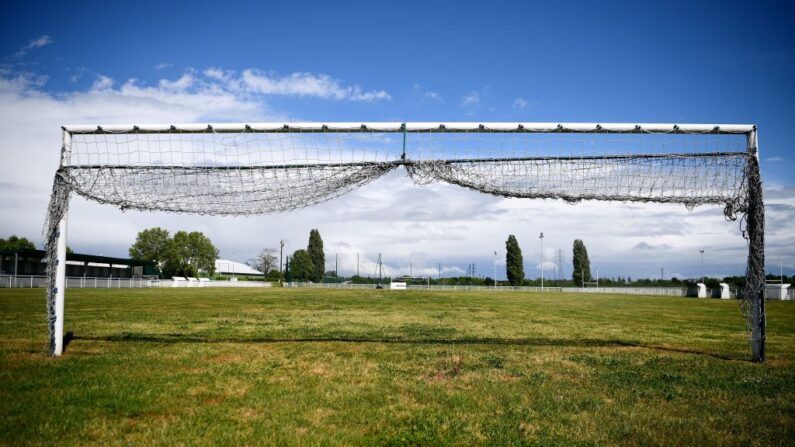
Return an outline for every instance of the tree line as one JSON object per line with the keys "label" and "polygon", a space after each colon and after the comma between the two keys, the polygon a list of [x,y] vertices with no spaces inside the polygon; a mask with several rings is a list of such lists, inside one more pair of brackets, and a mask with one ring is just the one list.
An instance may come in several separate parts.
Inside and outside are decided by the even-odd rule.
{"label": "tree line", "polygon": [[[7,238],[0,238],[0,251],[15,251],[36,250],[35,244],[26,238],[24,237],[19,237],[14,234]],[[72,247],[67,246],[66,250],[67,254],[73,253]]]}
{"label": "tree line", "polygon": [[[215,272],[215,262],[218,257],[219,251],[203,233],[179,231],[172,236],[166,229],[155,227],[139,232],[135,241],[129,249],[130,258],[154,263],[160,275],[164,277],[177,276],[196,277],[202,273],[212,277]],[[322,282],[325,271],[325,257],[322,239],[317,229],[311,229],[307,248],[296,250],[292,255],[287,257],[284,269],[287,280]],[[264,248],[256,257],[248,261],[248,265],[260,271],[269,279],[280,279],[279,262],[274,248]]]}
{"label": "tree line", "polygon": [[153,262],[160,275],[167,277],[177,276],[190,277],[197,277],[201,272],[211,276],[215,273],[215,262],[218,257],[219,251],[212,243],[210,239],[201,232],[194,232],[178,231],[172,237],[168,231],[159,227],[155,227],[139,232],[135,241],[129,249],[129,256],[137,260]]}
{"label": "tree line", "polygon": [[[136,260],[153,262],[160,276],[182,276],[195,277],[203,273],[211,277],[215,272],[215,261],[220,253],[204,233],[179,231],[172,236],[168,231],[159,227],[154,227],[139,232],[135,241],[129,249],[129,256]],[[311,229],[307,249],[300,249],[287,256],[283,269],[287,281],[305,281],[322,282],[324,277],[332,277],[337,275],[325,271],[325,257],[322,237],[317,229]],[[525,278],[522,252],[515,235],[509,235],[506,241],[506,275],[508,284],[514,286],[540,286],[540,281]],[[587,249],[580,238],[573,241],[572,256],[572,280],[557,279],[557,283],[546,283],[564,287],[576,286],[581,288],[592,279]],[[630,277],[600,278],[600,286],[640,286],[675,287],[691,285],[696,281],[675,278],[665,279],[634,279]],[[281,279],[280,261],[275,248],[266,248],[246,263],[263,273],[267,279],[276,280]],[[0,239],[0,251],[36,250],[35,244],[26,238],[15,235]],[[494,285],[493,278],[449,277],[429,280],[431,284],[443,284]],[[708,287],[716,288],[719,282],[725,282],[736,288],[744,287],[745,276],[731,276],[720,279],[705,278]],[[349,279],[355,283],[370,283],[376,279],[354,276]],[[795,283],[795,277],[784,275],[784,283]],[[781,280],[778,275],[768,274],[766,278],[770,281]],[[67,252],[72,254],[72,249],[67,246]]]}
{"label": "tree line", "polygon": [[[522,252],[515,235],[510,235],[506,241],[506,276],[510,285],[516,286],[526,285]],[[590,263],[587,250],[583,241],[577,238],[573,244],[573,272],[572,279],[577,286],[584,287],[585,283],[592,281],[590,267]]]}

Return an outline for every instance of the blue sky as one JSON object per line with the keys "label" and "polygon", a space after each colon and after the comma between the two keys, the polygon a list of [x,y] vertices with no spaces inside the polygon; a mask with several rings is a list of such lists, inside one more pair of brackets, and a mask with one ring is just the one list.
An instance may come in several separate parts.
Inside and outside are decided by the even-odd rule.
{"label": "blue sky", "polygon": [[[598,2],[345,2],[133,2],[102,2],[54,3],[6,2],[0,8],[0,76],[6,83],[4,101],[9,110],[63,109],[38,125],[55,129],[66,120],[115,121],[193,119],[217,121],[267,119],[327,121],[555,121],[755,123],[759,128],[765,185],[782,198],[769,252],[795,255],[795,244],[785,223],[794,214],[788,191],[795,191],[792,121],[795,115],[795,7],[786,2]],[[41,214],[20,210],[24,218],[0,223],[0,233],[39,234]],[[253,96],[211,90],[243,78],[246,72],[269,87]],[[373,251],[373,244],[396,247],[397,239],[387,233],[384,240],[354,241],[332,228],[329,232],[349,245]],[[76,244],[122,255],[127,242],[101,244],[75,230]],[[435,255],[416,248],[393,249],[396,266],[421,257],[431,264]],[[634,268],[633,263],[621,263],[630,253],[605,255],[605,270],[617,274]],[[490,271],[487,250],[483,253],[458,252],[451,262],[482,262],[481,271]],[[692,249],[661,240],[647,245],[669,248],[670,266]],[[58,138],[32,125],[15,130],[45,143]],[[252,250],[228,240],[227,255],[242,258]],[[715,275],[742,271],[741,259],[716,268]],[[695,260],[668,267],[683,275],[693,274]],[[0,151],[6,155],[15,150],[11,137],[0,137]],[[10,188],[1,199],[9,203],[23,201]],[[660,269],[647,266],[631,275],[649,276]],[[507,221],[493,231],[517,232]],[[705,234],[690,228],[688,238],[703,239]],[[570,233],[557,244],[569,252]],[[42,193],[25,201],[47,202]],[[52,104],[33,103],[38,94]],[[173,225],[184,225],[190,220],[174,220]],[[676,235],[650,234],[658,239]]]}

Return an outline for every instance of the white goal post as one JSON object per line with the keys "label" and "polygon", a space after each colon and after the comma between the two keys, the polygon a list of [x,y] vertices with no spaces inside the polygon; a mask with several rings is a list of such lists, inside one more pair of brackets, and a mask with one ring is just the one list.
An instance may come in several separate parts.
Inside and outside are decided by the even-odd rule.
{"label": "white goal post", "polygon": [[564,200],[571,203],[586,200],[679,203],[691,208],[702,205],[723,205],[726,218],[739,220],[749,247],[746,277],[741,303],[747,319],[752,359],[764,362],[765,342],[764,280],[764,209],[759,168],[756,125],[726,124],[583,123],[368,122],[362,123],[248,123],[65,125],[60,163],[55,175],[45,231],[48,278],[47,309],[51,354],[63,354],[67,214],[71,194],[125,209],[218,215],[248,215],[286,212],[333,199],[401,167],[415,183],[446,182],[490,194],[508,197]]}

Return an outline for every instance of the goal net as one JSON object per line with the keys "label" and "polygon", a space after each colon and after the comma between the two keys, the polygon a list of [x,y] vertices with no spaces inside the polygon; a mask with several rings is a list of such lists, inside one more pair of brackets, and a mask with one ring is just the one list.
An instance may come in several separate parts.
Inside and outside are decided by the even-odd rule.
{"label": "goal net", "polygon": [[763,205],[756,147],[756,127],[746,125],[585,124],[492,123],[265,123],[257,124],[229,124],[65,126],[61,162],[54,181],[46,228],[49,285],[48,308],[52,347],[57,344],[59,297],[59,237],[65,239],[65,220],[71,193],[124,209],[219,215],[245,215],[284,212],[328,201],[364,185],[393,170],[402,168],[417,185],[440,181],[499,196],[544,199],[680,203],[690,208],[701,205],[721,206],[727,219],[740,219],[743,235],[750,241],[746,285],[742,293],[754,359],[764,360],[764,301]]}

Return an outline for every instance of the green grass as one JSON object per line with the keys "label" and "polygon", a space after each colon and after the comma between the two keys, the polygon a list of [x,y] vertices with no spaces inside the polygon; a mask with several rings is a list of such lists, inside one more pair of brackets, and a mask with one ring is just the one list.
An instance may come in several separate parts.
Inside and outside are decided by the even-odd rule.
{"label": "green grass", "polygon": [[67,299],[66,330],[74,333],[65,355],[58,359],[45,356],[44,300],[42,290],[0,290],[0,444],[203,445],[738,445],[792,445],[795,439],[795,303],[768,302],[768,363],[752,364],[737,302],[677,298],[551,294],[221,289],[166,290],[70,290]]}

